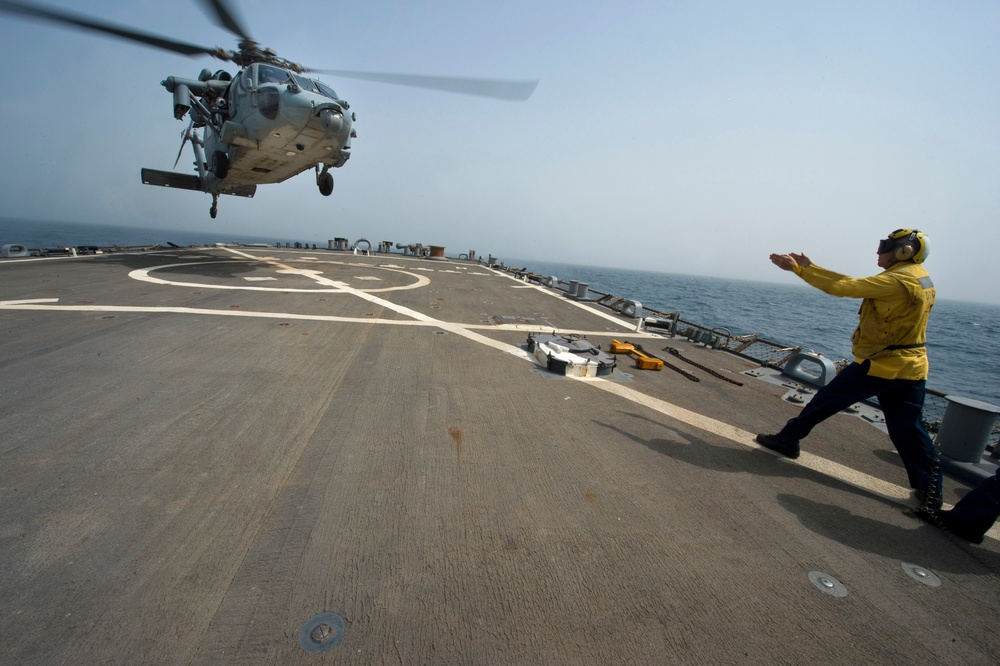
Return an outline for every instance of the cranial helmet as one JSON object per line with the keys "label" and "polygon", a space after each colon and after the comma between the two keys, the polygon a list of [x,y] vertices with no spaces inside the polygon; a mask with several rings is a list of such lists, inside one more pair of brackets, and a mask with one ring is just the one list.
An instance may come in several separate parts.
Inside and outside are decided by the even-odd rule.
{"label": "cranial helmet", "polygon": [[880,241],[878,248],[878,253],[893,252],[893,257],[897,262],[910,261],[918,264],[923,262],[929,254],[929,238],[917,229],[899,229],[889,234],[887,238]]}

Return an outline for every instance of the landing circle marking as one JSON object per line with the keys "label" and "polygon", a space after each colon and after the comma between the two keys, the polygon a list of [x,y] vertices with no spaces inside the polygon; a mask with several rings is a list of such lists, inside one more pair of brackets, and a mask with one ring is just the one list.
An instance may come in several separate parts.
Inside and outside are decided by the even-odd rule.
{"label": "landing circle marking", "polygon": [[[152,273],[168,269],[194,267],[199,267],[211,264],[226,264],[241,263],[245,264],[260,263],[256,260],[224,260],[226,261],[189,262],[157,266],[134,270],[129,273],[130,278],[162,285],[227,290],[239,290],[289,293],[343,293],[342,284],[331,281],[323,282],[315,288],[299,288],[252,286],[229,284],[214,284],[171,280],[153,276]],[[413,277],[414,282],[406,285],[373,289],[356,288],[355,291],[374,293],[404,290],[425,286],[431,282],[428,278],[404,271],[376,266],[370,266],[374,270],[383,270]],[[305,278],[320,272],[312,270],[300,272]],[[285,274],[299,271],[277,271]]]}

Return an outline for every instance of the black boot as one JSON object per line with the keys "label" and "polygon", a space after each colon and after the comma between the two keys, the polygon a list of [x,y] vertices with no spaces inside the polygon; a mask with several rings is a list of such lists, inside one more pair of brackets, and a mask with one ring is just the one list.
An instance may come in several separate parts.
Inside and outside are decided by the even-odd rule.
{"label": "black boot", "polygon": [[985,536],[985,531],[981,531],[972,526],[966,524],[954,519],[953,511],[944,511],[939,509],[931,510],[921,508],[914,512],[916,516],[927,523],[943,529],[960,538],[975,544],[981,544]]}
{"label": "black boot", "polygon": [[951,511],[938,512],[946,529],[963,539],[976,543],[981,543],[986,535],[1000,516],[1000,470],[993,476],[988,478],[962,498]]}
{"label": "black boot", "polygon": [[755,439],[756,442],[767,448],[782,454],[783,455],[792,458],[798,458],[800,454],[800,448],[798,444],[788,444],[781,439],[779,435],[763,434],[758,434]]}

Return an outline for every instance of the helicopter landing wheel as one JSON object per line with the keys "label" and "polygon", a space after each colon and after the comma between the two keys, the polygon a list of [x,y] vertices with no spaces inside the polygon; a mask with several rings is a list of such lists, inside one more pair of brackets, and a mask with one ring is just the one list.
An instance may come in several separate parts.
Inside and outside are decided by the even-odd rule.
{"label": "helicopter landing wheel", "polygon": [[334,180],[332,175],[328,172],[321,175],[318,180],[318,185],[320,193],[324,196],[329,196],[332,194],[334,187]]}
{"label": "helicopter landing wheel", "polygon": [[225,179],[228,174],[229,166],[229,159],[224,151],[214,151],[212,158],[212,170],[218,179],[222,180]]}

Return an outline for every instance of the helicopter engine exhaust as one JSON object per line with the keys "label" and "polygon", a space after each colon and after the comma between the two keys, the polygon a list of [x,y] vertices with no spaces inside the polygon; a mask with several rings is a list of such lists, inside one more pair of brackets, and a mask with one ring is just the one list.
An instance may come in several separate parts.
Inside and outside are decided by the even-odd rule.
{"label": "helicopter engine exhaust", "polygon": [[171,76],[164,79],[160,84],[173,94],[175,119],[181,120],[190,108],[195,105],[192,100],[194,95],[200,97],[209,94],[216,96],[223,95],[229,84],[228,81],[218,80],[201,81]]}
{"label": "helicopter engine exhaust", "polygon": [[187,85],[179,84],[173,88],[174,112],[175,119],[181,120],[191,108],[191,92]]}

